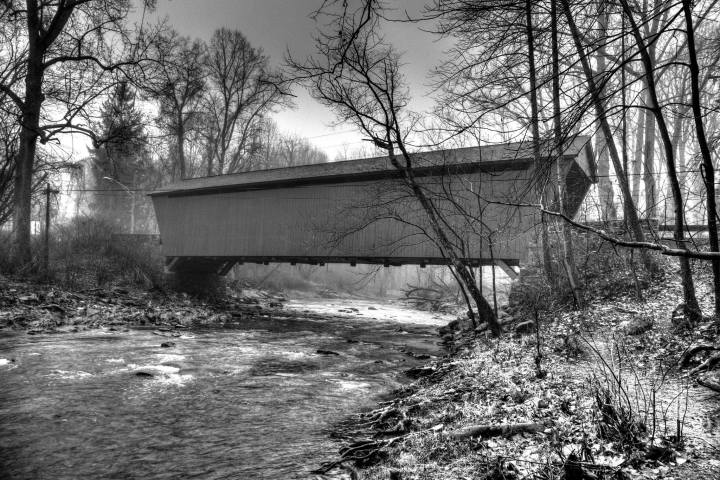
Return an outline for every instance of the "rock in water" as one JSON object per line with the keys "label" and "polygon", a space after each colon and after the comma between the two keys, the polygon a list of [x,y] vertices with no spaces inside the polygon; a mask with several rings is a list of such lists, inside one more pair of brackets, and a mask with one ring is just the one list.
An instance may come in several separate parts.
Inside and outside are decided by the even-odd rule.
{"label": "rock in water", "polygon": [[341,355],[337,352],[332,351],[328,350],[319,349],[315,352],[318,354],[325,355],[333,355],[338,356]]}
{"label": "rock in water", "polygon": [[174,347],[176,346],[175,342],[167,341],[169,342],[164,342],[159,345],[163,348],[167,348]]}
{"label": "rock in water", "polygon": [[135,375],[139,377],[153,377],[153,374],[143,371],[138,371],[134,373],[136,374]]}

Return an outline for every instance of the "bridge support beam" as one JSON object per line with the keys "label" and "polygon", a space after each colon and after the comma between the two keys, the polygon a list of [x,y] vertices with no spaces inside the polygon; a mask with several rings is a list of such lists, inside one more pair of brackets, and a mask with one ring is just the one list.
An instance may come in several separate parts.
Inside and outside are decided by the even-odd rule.
{"label": "bridge support beam", "polygon": [[515,269],[502,260],[495,260],[494,265],[500,268],[510,279],[514,280],[518,278],[519,274],[515,270]]}
{"label": "bridge support beam", "polygon": [[219,269],[217,273],[217,274],[221,276],[225,276],[235,264],[236,262],[233,260],[229,260],[231,261],[224,262]]}

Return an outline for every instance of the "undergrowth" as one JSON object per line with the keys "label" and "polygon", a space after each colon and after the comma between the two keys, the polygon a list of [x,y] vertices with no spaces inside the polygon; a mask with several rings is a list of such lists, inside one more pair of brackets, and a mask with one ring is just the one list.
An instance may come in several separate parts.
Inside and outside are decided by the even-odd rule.
{"label": "undergrowth", "polygon": [[100,288],[110,285],[138,286],[144,288],[162,288],[164,284],[163,271],[163,263],[158,246],[145,237],[121,236],[114,234],[112,226],[108,223],[94,218],[77,218],[68,224],[58,227],[54,233],[51,246],[50,279],[62,283],[68,287],[81,289]]}

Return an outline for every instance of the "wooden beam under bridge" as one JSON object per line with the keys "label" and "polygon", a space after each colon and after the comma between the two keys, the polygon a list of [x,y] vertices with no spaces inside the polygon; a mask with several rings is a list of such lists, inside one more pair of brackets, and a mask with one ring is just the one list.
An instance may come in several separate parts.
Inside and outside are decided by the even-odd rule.
{"label": "wooden beam under bridge", "polygon": [[[166,272],[189,271],[195,271],[214,272],[222,276],[226,275],[235,264],[253,263],[266,265],[270,263],[287,263],[292,265],[301,264],[313,265],[336,264],[347,264],[353,266],[360,264],[391,266],[416,265],[423,267],[427,265],[449,266],[448,260],[441,258],[424,258],[398,257],[390,259],[377,257],[272,257],[172,257],[166,261]],[[467,258],[462,261],[470,267],[476,267],[496,265],[512,278],[518,276],[513,267],[517,267],[521,264],[518,259],[501,259]]]}

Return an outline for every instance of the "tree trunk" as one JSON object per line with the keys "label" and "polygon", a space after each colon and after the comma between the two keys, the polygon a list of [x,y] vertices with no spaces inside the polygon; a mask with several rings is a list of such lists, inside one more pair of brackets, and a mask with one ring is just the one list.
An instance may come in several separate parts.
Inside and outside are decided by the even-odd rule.
{"label": "tree trunk", "polygon": [[[569,7],[568,0],[561,0],[576,49],[580,59],[596,114],[597,120],[604,135],[610,158],[617,176],[619,186],[623,195],[624,207],[623,211],[628,215],[627,221],[636,241],[644,243],[645,239],[637,213],[636,207],[631,194],[627,177],[622,165],[607,118],[605,107],[594,80],[589,62],[580,41],[581,37]],[[656,273],[657,267],[646,250],[642,250],[641,254],[644,266],[649,273]]]}
{"label": "tree trunk", "polygon": [[[405,161],[405,166],[400,164],[391,146],[387,149],[392,165],[401,172],[406,183],[410,187],[426,213],[432,229],[436,237],[444,257],[448,259],[452,268],[463,283],[476,305],[480,322],[487,322],[492,333],[497,336],[501,334],[501,327],[493,310],[480,292],[468,267],[457,254],[454,247],[441,225],[441,221],[435,207],[417,182],[413,171],[409,154],[402,143],[397,143]],[[391,145],[388,137],[387,144]]]}
{"label": "tree trunk", "polygon": [[42,92],[43,70],[42,61],[43,54],[38,45],[38,40],[30,41],[27,64],[27,71],[25,81],[25,98],[22,110],[22,125],[20,135],[20,140],[15,177],[14,204],[14,230],[13,261],[16,266],[21,267],[29,265],[32,261],[31,246],[31,224],[32,180],[39,128],[40,114],[43,96]]}
{"label": "tree trunk", "polygon": [[[541,164],[541,156],[539,122],[539,105],[537,91],[537,75],[534,52],[535,48],[534,35],[532,19],[532,0],[526,0],[525,6],[526,16],[526,34],[529,63],[530,99],[531,109],[531,121],[534,167],[536,174],[543,171]],[[547,223],[545,215],[541,214],[541,231],[543,267],[546,279],[553,288],[557,289],[557,277],[554,272],[551,255]],[[539,203],[544,203],[545,191],[547,184],[547,179],[537,178],[536,193]]]}
{"label": "tree trunk", "polygon": [[637,127],[635,130],[635,146],[632,167],[632,199],[634,205],[638,205],[640,200],[640,186],[641,182],[643,151],[642,153],[645,127],[645,110],[638,110]]}
{"label": "tree trunk", "polygon": [[[598,191],[601,214],[601,220],[606,221],[617,219],[617,213],[614,202],[614,195],[613,183],[610,177],[610,167],[609,156],[604,136],[601,132],[596,132],[596,149],[598,161],[597,167],[598,177]],[[607,36],[607,23],[608,19],[602,3],[598,1],[598,10],[599,36],[601,43],[598,47],[597,60],[596,58],[598,75],[603,75],[606,70],[606,47],[604,42]],[[604,88],[601,87],[600,95],[604,96]]]}
{"label": "tree trunk", "polygon": [[[672,140],[675,151],[676,164],[678,171],[678,176],[681,186],[684,186],[689,195],[690,190],[686,183],[687,179],[685,155],[686,148],[682,130],[689,108],[685,106],[679,106],[677,115],[673,124]],[[672,199],[672,189],[670,184],[667,184],[667,190],[664,194],[664,202],[666,212],[669,203],[669,199]],[[686,93],[684,88],[679,98],[686,98]],[[661,223],[668,223],[666,213]]]}
{"label": "tree trunk", "polygon": [[182,112],[179,112],[177,120],[178,123],[177,128],[177,159],[179,175],[180,179],[182,180],[186,178],[186,163],[184,149],[185,133],[185,129]]}
{"label": "tree trunk", "polygon": [[[687,250],[684,234],[684,216],[683,201],[675,163],[674,150],[665,119],[657,97],[652,60],[642,37],[627,0],[621,0],[623,10],[631,25],[633,35],[638,46],[645,73],[645,77],[650,102],[649,109],[653,113],[663,144],[668,177],[672,190],[673,196],[675,220],[674,239],[678,249]],[[691,322],[698,321],[701,315],[695,291],[690,262],[688,257],[679,257],[685,305],[685,311]]]}
{"label": "tree trunk", "polygon": [[[552,0],[551,8],[552,75],[554,135],[554,155],[556,164],[557,180],[557,200],[560,213],[567,216],[564,203],[565,193],[565,181],[562,170],[562,160],[564,153],[564,147],[560,105],[560,78],[558,32],[557,27],[558,14],[557,9],[557,0]],[[578,282],[570,228],[565,222],[561,221],[558,224],[561,231],[563,250],[563,260],[568,280],[577,308],[583,308],[584,304],[583,296],[580,290]]]}
{"label": "tree trunk", "polygon": [[653,120],[653,114],[649,109],[644,110],[645,120],[643,170],[643,178],[645,189],[645,218],[654,220],[657,216],[657,198],[655,174],[655,150],[656,124]]}
{"label": "tree trunk", "polygon": [[[720,251],[718,243],[718,236],[716,215],[715,180],[714,167],[711,154],[705,132],[700,94],[699,67],[695,45],[694,30],[692,15],[692,3],[688,0],[683,0],[682,4],[685,18],[688,44],[690,66],[692,111],[694,115],[697,137],[703,160],[703,178],[706,190],[707,212],[707,221],[709,236],[710,250],[714,252]],[[712,265],[714,280],[714,290],[715,298],[714,306],[716,321],[720,318],[720,259],[713,259]]]}

